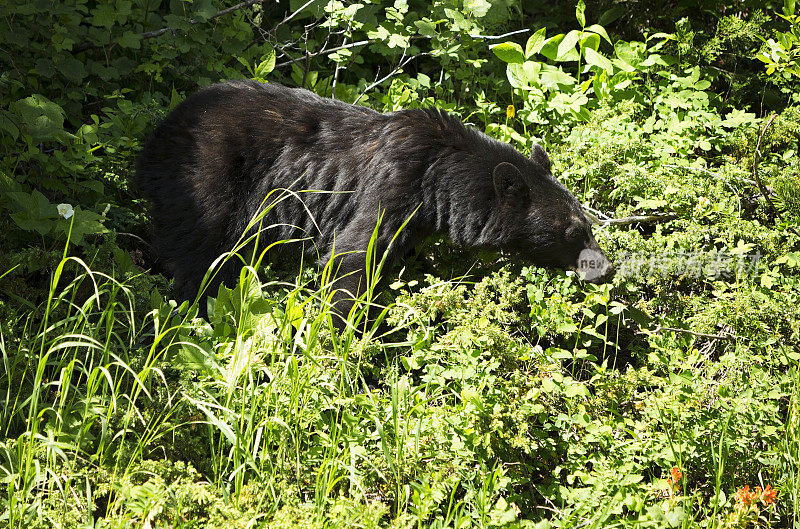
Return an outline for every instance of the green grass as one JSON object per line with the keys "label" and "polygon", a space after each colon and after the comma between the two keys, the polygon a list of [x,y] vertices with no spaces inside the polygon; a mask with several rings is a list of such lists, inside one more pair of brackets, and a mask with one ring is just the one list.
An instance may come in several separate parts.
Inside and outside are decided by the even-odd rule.
{"label": "green grass", "polygon": [[[497,527],[523,517],[563,527],[722,525],[732,508],[734,490],[759,475],[778,490],[782,525],[796,523],[798,480],[798,375],[794,367],[781,374],[752,373],[752,392],[738,395],[722,390],[739,358],[734,350],[710,367],[690,348],[664,368],[607,368],[608,359],[558,361],[552,349],[500,338],[495,321],[475,321],[470,311],[482,309],[481,295],[493,297],[502,314],[521,292],[506,272],[493,273],[474,287],[438,282],[401,295],[389,320],[407,319],[415,303],[436,299],[465,320],[453,326],[417,320],[394,335],[407,335],[400,343],[357,337],[351,330],[339,336],[331,322],[325,289],[302,283],[262,283],[247,269],[235,290],[221,289],[211,324],[191,318],[187,305],[173,315],[169,303],[150,312],[143,322],[127,284],[87,269],[80,260],[66,257],[52,278],[51,294],[40,312],[19,321],[20,340],[1,339],[4,371],[2,467],[4,522],[10,527],[122,527],[132,523],[179,527],[242,525],[345,527]],[[673,490],[662,483],[674,465],[686,476]],[[152,322],[156,331],[152,344],[142,344],[139,330]],[[377,372],[382,380],[378,388],[365,384]],[[476,296],[474,307],[468,300],[451,292]]]}

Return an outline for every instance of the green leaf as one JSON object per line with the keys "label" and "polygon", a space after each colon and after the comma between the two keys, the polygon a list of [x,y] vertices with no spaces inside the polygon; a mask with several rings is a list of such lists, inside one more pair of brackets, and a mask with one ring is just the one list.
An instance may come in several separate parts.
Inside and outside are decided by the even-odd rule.
{"label": "green leaf", "polygon": [[24,126],[34,143],[52,140],[61,139],[66,133],[63,129],[65,113],[61,107],[40,94],[35,94],[27,98],[12,103],[11,107],[21,118]]}
{"label": "green leaf", "polygon": [[530,90],[539,84],[539,73],[543,64],[533,61],[526,61],[522,64],[509,64],[507,67],[507,76],[509,81],[513,87]]}
{"label": "green leaf", "polygon": [[114,7],[112,3],[100,3],[92,12],[91,22],[94,26],[110,28],[114,25],[116,15]]}
{"label": "green leaf", "polygon": [[755,114],[736,109],[732,110],[720,124],[722,126],[728,128],[735,128],[747,124],[752,124],[757,120]]}
{"label": "green leaf", "polygon": [[[106,218],[90,210],[83,210],[79,207],[75,207],[73,218],[69,220],[63,219],[58,221],[57,230],[70,235],[70,240],[73,244],[80,245],[84,243],[85,236],[95,234],[105,233],[108,231],[102,223]],[[72,221],[71,228],[69,222]]]}
{"label": "green leaf", "polygon": [[638,69],[642,61],[642,57],[644,46],[642,43],[630,43],[620,41],[614,46],[616,55],[620,61],[626,65],[628,65],[627,68],[619,64],[620,68],[627,71],[634,71]]}
{"label": "green leaf", "polygon": [[599,21],[599,25],[605,26],[617,20],[626,12],[626,8],[621,5],[617,5],[607,10],[600,16]]}
{"label": "green leaf", "polygon": [[628,73],[636,72],[638,70],[626,62],[618,58],[614,58],[616,59],[612,59],[612,62],[618,69]]}
{"label": "green leaf", "polygon": [[[570,360],[574,358],[573,352],[561,349],[557,349],[552,352],[551,356],[555,359],[565,359]],[[576,328],[575,330],[577,330],[577,326]]]}
{"label": "green leaf", "polygon": [[45,58],[40,58],[36,61],[34,69],[36,73],[43,77],[52,78],[54,74],[54,66],[52,60]]}
{"label": "green leaf", "polygon": [[68,54],[67,56],[60,58],[58,68],[62,75],[71,82],[78,84],[87,76],[87,72],[83,62]]}
{"label": "green leaf", "polygon": [[646,199],[642,197],[637,196],[633,198],[637,201],[637,209],[658,209],[663,208],[668,205],[668,201],[660,199]]}
{"label": "green leaf", "polygon": [[121,24],[127,23],[132,11],[132,0],[115,0],[116,8],[116,20]]}
{"label": "green leaf", "polygon": [[585,8],[586,8],[584,0],[579,0],[576,7],[576,18],[581,27],[584,28],[586,23],[585,14]]}
{"label": "green leaf", "polygon": [[169,107],[170,111],[171,110],[178,106],[182,100],[181,96],[173,86],[171,93]]}
{"label": "green leaf", "polygon": [[686,516],[685,512],[682,506],[676,505],[666,513],[665,518],[670,527],[675,528],[681,526]]}
{"label": "green leaf", "polygon": [[142,37],[138,34],[131,31],[126,31],[122,36],[117,39],[117,43],[123,48],[134,49],[140,49]]}
{"label": "green leaf", "polygon": [[529,58],[540,51],[545,42],[545,34],[546,28],[541,28],[532,35],[528,40],[526,44],[525,51],[525,59]]}
{"label": "green leaf", "polygon": [[491,7],[491,3],[486,0],[464,0],[464,8],[470,13],[476,17],[481,18],[485,17]]}
{"label": "green leaf", "polygon": [[[6,113],[2,112],[4,113],[0,113],[0,131],[7,135],[13,140],[16,140],[19,136],[20,131],[17,125],[12,120],[7,117]],[[1,177],[7,178],[1,171],[0,176]],[[2,194],[3,189],[0,185],[0,194]],[[4,180],[0,177],[0,183]]]}
{"label": "green leaf", "polygon": [[619,72],[612,77],[609,84],[615,90],[623,90],[629,86],[636,77],[635,73],[625,71],[623,72]]}
{"label": "green leaf", "polygon": [[521,47],[519,44],[512,42],[504,42],[491,48],[494,54],[506,63],[523,63],[525,59],[525,56]]}
{"label": "green leaf", "polygon": [[549,59],[555,61],[557,57],[558,53],[558,47],[560,43],[564,38],[564,34],[559,34],[545,40],[545,42],[541,48],[540,53]]}
{"label": "green leaf", "polygon": [[649,67],[657,64],[661,66],[668,66],[668,64],[662,59],[661,55],[657,54],[650,54],[641,64],[642,67]]}
{"label": "green leaf", "polygon": [[596,51],[599,49],[600,42],[600,38],[598,34],[591,33],[581,39],[580,44],[580,49],[583,50],[587,48],[590,48]]}
{"label": "green leaf", "polygon": [[392,33],[389,37],[387,44],[390,48],[401,48],[406,49],[409,45],[409,41],[407,37],[399,33]]}
{"label": "green leaf", "polygon": [[194,5],[194,17],[200,21],[205,21],[217,14],[217,10],[214,4],[213,0],[194,0],[193,7]]}
{"label": "green leaf", "polygon": [[37,189],[30,193],[19,191],[6,193],[6,195],[13,203],[12,210],[17,210],[9,216],[22,229],[28,231],[35,231],[41,235],[44,235],[50,232],[56,224],[58,215],[56,207]]}
{"label": "green leaf", "polygon": [[269,73],[273,71],[276,63],[276,55],[275,50],[270,47],[264,56],[263,55],[264,59],[256,66],[254,73],[255,73],[255,78],[259,80],[263,80]]}
{"label": "green leaf", "polygon": [[570,108],[571,114],[577,119],[581,121],[588,122],[591,118],[591,113],[588,108],[584,107],[578,108]]}
{"label": "green leaf", "polygon": [[600,70],[594,77],[592,81],[594,92],[599,99],[604,100],[608,98],[610,94],[609,85],[609,78],[604,70]]}
{"label": "green leaf", "polygon": [[427,18],[423,18],[422,20],[416,21],[415,20],[414,24],[417,28],[419,33],[424,36],[429,37],[435,36],[436,32],[436,26],[434,22]]}
{"label": "green leaf", "polygon": [[610,60],[604,57],[592,48],[587,47],[584,51],[585,55],[585,59],[588,64],[595,66],[609,73],[613,73],[613,66]]}
{"label": "green leaf", "polygon": [[560,322],[556,327],[556,332],[568,334],[576,332],[579,328],[572,322]]}
{"label": "green leaf", "polygon": [[603,27],[597,24],[590,25],[585,31],[592,32],[597,34],[603,37],[609,44],[613,44],[606,31]]}
{"label": "green leaf", "polygon": [[557,88],[557,85],[564,85],[571,86],[575,84],[576,82],[575,78],[559,69],[548,65],[548,68],[542,68],[541,81],[542,85],[549,88]]}
{"label": "green leaf", "polygon": [[564,393],[565,397],[570,398],[581,396],[587,397],[590,394],[584,385],[578,382],[572,382],[564,387]]}
{"label": "green leaf", "polygon": [[582,33],[576,30],[572,30],[567,34],[559,44],[557,50],[557,55],[556,60],[571,60],[571,56],[570,52],[575,52],[575,47]]}

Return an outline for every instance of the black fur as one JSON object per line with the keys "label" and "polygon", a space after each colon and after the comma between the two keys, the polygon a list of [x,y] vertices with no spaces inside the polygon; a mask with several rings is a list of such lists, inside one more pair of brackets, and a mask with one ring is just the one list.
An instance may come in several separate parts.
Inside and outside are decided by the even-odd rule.
{"label": "black fur", "polygon": [[[509,146],[465,126],[456,118],[434,109],[406,110],[385,114],[322,97],[305,90],[247,81],[221,83],[201,90],[181,104],[155,129],[138,161],[134,184],[150,202],[156,250],[175,279],[176,295],[192,300],[208,267],[217,256],[233,247],[269,192],[275,189],[322,190],[334,193],[305,193],[285,201],[268,213],[264,225],[285,223],[299,227],[302,232],[285,225],[264,233],[261,239],[277,240],[306,235],[313,236],[320,260],[326,263],[335,244],[335,253],[352,252],[341,258],[339,277],[354,271],[336,285],[355,294],[364,282],[364,253],[380,213],[384,213],[376,249],[378,257],[388,248],[388,263],[431,234],[440,233],[465,246],[512,251],[542,266],[575,267],[581,249],[600,250],[577,200],[550,174],[550,163],[544,150],[537,145],[530,160]],[[411,219],[389,249],[389,243],[402,222]],[[342,313],[351,303],[343,300]]]}

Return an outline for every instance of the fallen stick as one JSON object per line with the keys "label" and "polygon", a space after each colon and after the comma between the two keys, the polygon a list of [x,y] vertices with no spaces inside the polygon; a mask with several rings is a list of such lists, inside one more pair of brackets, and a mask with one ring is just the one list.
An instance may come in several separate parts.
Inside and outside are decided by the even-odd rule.
{"label": "fallen stick", "polygon": [[595,212],[602,214],[598,211],[584,206],[586,216],[592,223],[602,226],[617,225],[648,224],[671,220],[678,218],[678,214],[646,215],[625,217],[623,218],[609,218],[599,219]]}

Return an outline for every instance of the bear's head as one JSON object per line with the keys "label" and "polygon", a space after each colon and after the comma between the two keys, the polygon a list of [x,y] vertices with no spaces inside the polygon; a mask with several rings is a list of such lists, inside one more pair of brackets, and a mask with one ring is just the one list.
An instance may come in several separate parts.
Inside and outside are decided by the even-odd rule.
{"label": "bear's head", "polygon": [[544,149],[535,143],[529,160],[522,157],[513,163],[501,162],[494,167],[493,174],[494,191],[499,204],[498,211],[501,237],[497,242],[500,249],[515,253],[541,267],[554,267],[575,270],[583,280],[598,283],[606,281],[614,275],[613,266],[593,236],[590,222],[583,213],[579,202],[551,173],[550,161]]}

